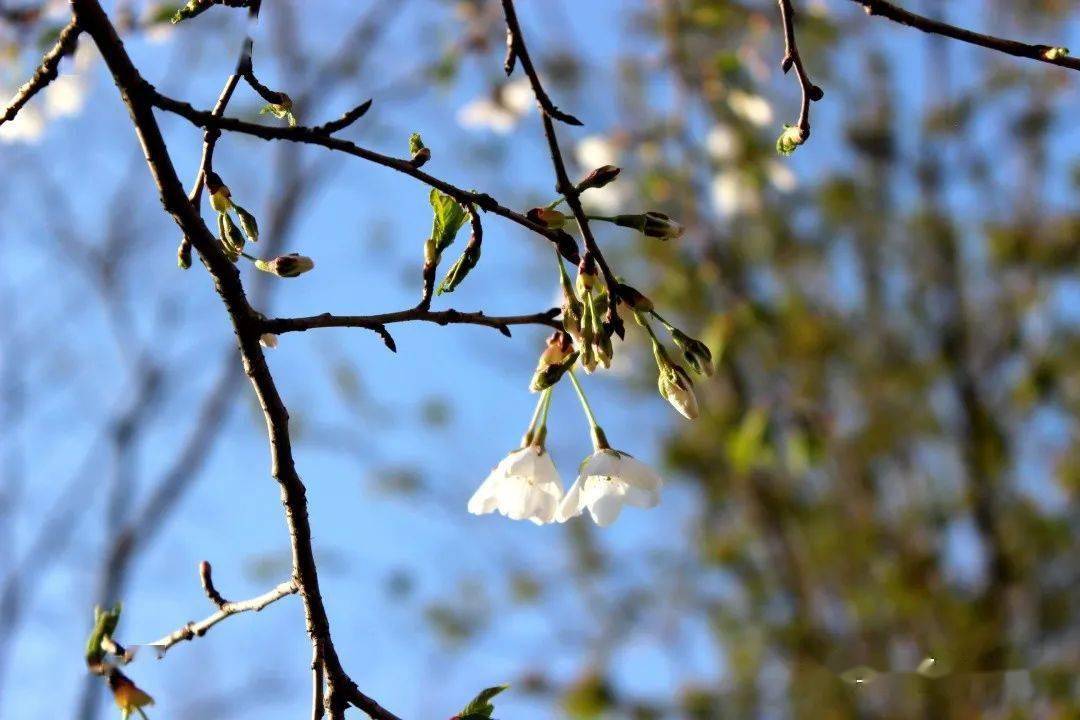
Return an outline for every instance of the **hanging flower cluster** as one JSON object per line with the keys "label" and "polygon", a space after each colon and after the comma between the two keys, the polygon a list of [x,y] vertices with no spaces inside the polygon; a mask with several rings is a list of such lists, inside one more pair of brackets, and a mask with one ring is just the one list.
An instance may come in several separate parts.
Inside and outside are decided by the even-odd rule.
{"label": "hanging flower cluster", "polygon": [[[537,525],[566,521],[587,511],[597,525],[608,526],[617,519],[625,505],[646,509],[658,505],[663,482],[656,472],[627,453],[611,447],[590,406],[574,370],[577,365],[590,375],[600,367],[609,368],[614,355],[612,335],[622,334],[612,316],[623,305],[647,333],[657,365],[659,393],[681,414],[692,421],[700,414],[691,372],[701,376],[713,375],[713,359],[709,346],[663,319],[647,296],[621,281],[609,283],[600,270],[597,258],[587,250],[578,259],[576,280],[572,281],[562,260],[577,255],[576,241],[562,229],[574,225],[574,217],[556,209],[566,198],[560,198],[546,206],[533,208],[526,213],[528,219],[549,229],[561,231],[574,246],[572,253],[557,243],[555,254],[562,297],[562,328],[549,337],[531,381],[530,389],[541,394],[520,447],[499,462],[468,501],[468,511],[477,515],[497,512],[513,520],[529,520]],[[569,376],[590,426],[593,453],[581,463],[577,478],[565,493],[559,473],[545,446],[552,390],[564,376]],[[647,236],[666,240],[680,237],[685,229],[663,212],[650,212],[588,218],[636,230]],[[593,171],[577,186],[578,192],[606,186],[617,179],[620,169],[605,165]],[[679,363],[654,331],[652,319],[665,327],[689,370]]]}
{"label": "hanging flower cluster", "polygon": [[611,448],[588,403],[580,384],[572,372],[567,370],[590,423],[594,452],[581,463],[578,477],[565,494],[562,480],[546,446],[547,424],[553,387],[542,390],[532,419],[519,448],[508,455],[493,469],[468,502],[468,512],[478,515],[497,512],[513,520],[529,520],[538,525],[566,521],[581,514],[586,508],[597,525],[608,526],[617,519],[625,503],[642,509],[657,506],[663,482],[653,470],[628,454]]}

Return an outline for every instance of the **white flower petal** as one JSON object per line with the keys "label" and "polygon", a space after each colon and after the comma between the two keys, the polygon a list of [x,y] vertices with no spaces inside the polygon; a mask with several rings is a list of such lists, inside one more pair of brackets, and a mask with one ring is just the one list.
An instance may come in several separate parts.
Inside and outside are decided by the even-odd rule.
{"label": "white flower petal", "polygon": [[663,481],[655,471],[649,466],[628,455],[623,455],[620,459],[619,474],[622,480],[631,485],[640,489],[653,492],[659,492],[663,485]]}
{"label": "white flower petal", "polygon": [[496,509],[498,502],[498,486],[502,479],[494,470],[475,492],[468,502],[467,508],[470,513],[478,515],[490,513]]}
{"label": "white flower petal", "polygon": [[580,476],[571,486],[559,504],[556,510],[555,517],[556,521],[560,522],[564,522],[581,514],[584,507],[582,496],[582,487],[584,479]]}
{"label": "white flower petal", "polygon": [[606,483],[609,487],[600,492],[596,493],[588,505],[589,512],[593,520],[598,526],[605,527],[610,525],[618,518],[621,513],[625,497],[626,486],[615,482],[594,480],[593,484]]}

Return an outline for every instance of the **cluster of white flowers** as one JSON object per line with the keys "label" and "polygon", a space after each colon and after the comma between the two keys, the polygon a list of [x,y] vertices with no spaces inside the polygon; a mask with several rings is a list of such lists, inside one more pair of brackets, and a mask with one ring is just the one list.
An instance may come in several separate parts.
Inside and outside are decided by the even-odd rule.
{"label": "cluster of white flowers", "polygon": [[626,453],[610,448],[602,429],[597,425],[579,386],[571,373],[571,379],[581,398],[591,425],[594,452],[582,462],[576,480],[566,492],[557,468],[545,446],[547,410],[550,404],[551,387],[543,391],[522,446],[505,457],[489,474],[470,499],[467,506],[469,512],[476,515],[498,512],[512,520],[528,520],[538,525],[567,521],[587,511],[598,526],[608,526],[618,518],[624,505],[645,508],[658,506],[663,482],[655,471]]}
{"label": "cluster of white flowers", "polygon": [[535,444],[513,451],[495,467],[467,503],[469,512],[478,515],[497,511],[513,520],[529,520],[538,525],[566,521],[579,515],[587,508],[596,525],[608,526],[618,518],[624,505],[650,509],[658,505],[663,481],[653,469],[625,453],[608,448],[598,449],[583,462],[577,478],[565,494],[560,476],[550,455],[542,446]]}

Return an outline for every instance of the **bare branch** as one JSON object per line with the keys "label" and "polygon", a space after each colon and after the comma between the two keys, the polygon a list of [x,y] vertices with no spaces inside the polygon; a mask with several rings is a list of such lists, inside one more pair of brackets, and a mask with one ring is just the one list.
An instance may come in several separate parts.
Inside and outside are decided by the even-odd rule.
{"label": "bare branch", "polygon": [[559,330],[563,326],[554,319],[561,313],[561,308],[553,308],[541,313],[511,316],[488,316],[481,311],[463,312],[456,310],[432,311],[417,307],[412,309],[378,315],[358,316],[345,316],[328,313],[307,317],[266,319],[262,321],[263,332],[278,334],[321,328],[342,327],[364,328],[382,333],[386,332],[385,325],[411,321],[431,322],[439,325],[460,324],[471,324],[495,328],[505,335],[510,336],[510,326],[534,324],[548,326]]}
{"label": "bare branch", "polygon": [[800,114],[796,126],[803,132],[802,140],[808,139],[810,132],[810,103],[819,100],[824,96],[822,90],[811,81],[805,69],[797,44],[794,27],[794,10],[791,0],[779,0],[779,6],[784,32],[785,50],[781,65],[782,70],[786,73],[794,67],[802,93]]}
{"label": "bare branch", "polygon": [[520,60],[521,66],[528,78],[539,106],[543,114],[554,118],[569,125],[582,126],[582,122],[574,116],[559,110],[553,103],[542,86],[524,41],[512,1],[504,0],[503,5],[507,28],[507,53],[504,63],[504,69],[508,75],[512,72],[515,59]]}
{"label": "bare branch", "polygon": [[979,33],[913,13],[885,0],[851,0],[862,6],[868,15],[877,15],[925,32],[940,35],[1014,56],[1025,58],[1073,70],[1080,70],[1080,57],[1073,57],[1056,51],[1064,49],[1057,46],[1030,44]]}
{"label": "bare branch", "polygon": [[200,638],[214,626],[231,616],[246,612],[258,612],[273,603],[287,596],[295,594],[300,590],[296,580],[291,579],[281,583],[263,594],[241,602],[222,602],[216,612],[201,621],[188,623],[174,631],[151,643],[162,658],[175,644]]}
{"label": "bare branch", "polygon": [[0,117],[0,124],[13,120],[21,109],[35,95],[43,89],[57,77],[59,65],[63,57],[75,51],[80,30],[77,21],[73,18],[61,31],[55,44],[44,56],[41,63],[30,80],[19,88]]}
{"label": "bare branch", "polygon": [[[556,191],[564,196],[578,224],[586,248],[596,260],[612,297],[616,298],[617,279],[607,262],[592,233],[587,216],[581,204],[579,189],[569,178],[551,117],[560,118],[545,106],[550,104],[531,63],[512,0],[501,0],[512,47],[529,77],[538,101],[544,110],[541,114],[545,133],[556,177]],[[622,322],[617,313],[617,302],[611,302],[608,308],[605,324],[609,333],[613,332],[622,335]]]}

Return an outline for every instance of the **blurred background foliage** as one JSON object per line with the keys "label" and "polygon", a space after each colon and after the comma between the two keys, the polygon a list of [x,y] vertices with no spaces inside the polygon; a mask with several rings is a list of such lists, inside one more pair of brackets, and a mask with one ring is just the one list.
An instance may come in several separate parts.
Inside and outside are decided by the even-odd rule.
{"label": "blurred background foliage", "polygon": [[[581,521],[536,532],[491,530],[502,518],[467,519],[437,531],[519,433],[528,397],[507,408],[506,387],[522,395],[538,340],[480,340],[450,349],[438,375],[424,345],[456,329],[420,328],[390,361],[374,340],[287,338],[316,348],[278,362],[301,444],[362,468],[365,502],[411,508],[376,536],[363,521],[320,549],[323,570],[342,585],[331,593],[331,617],[359,616],[338,644],[393,667],[364,689],[406,717],[445,716],[485,683],[512,683],[496,704],[498,717],[645,718],[1075,718],[1080,711],[1080,541],[1078,423],[1080,352],[1077,79],[1066,71],[973,49],[868,17],[851,1],[797,0],[799,47],[824,100],[814,106],[812,138],[789,159],[776,156],[775,137],[798,113],[797,83],[778,72],[781,44],[776,3],[719,0],[519,1],[532,48],[557,103],[587,121],[585,131],[564,130],[580,174],[609,161],[624,168],[618,182],[593,198],[600,209],[663,210],[688,227],[678,242],[605,232],[601,239],[615,266],[683,328],[701,335],[720,359],[717,377],[697,384],[703,417],[688,424],[657,402],[648,347],[632,325],[598,407],[619,419],[621,445],[647,446],[670,482],[661,510],[627,514],[609,534]],[[228,339],[204,283],[176,277],[168,260],[175,234],[159,213],[108,86],[96,88],[69,113],[62,97],[43,107],[42,121],[79,113],[93,126],[85,136],[44,137],[25,126],[1,147],[0,237],[9,261],[2,272],[5,467],[0,524],[8,540],[0,689],[27,718],[42,700],[22,677],[55,654],[78,654],[78,645],[41,647],[10,637],[44,611],[78,621],[95,597],[130,596],[141,582],[186,589],[179,615],[148,614],[160,631],[201,612],[193,576],[165,558],[142,571],[116,570],[118,538],[162,467],[203,394],[251,404],[229,365]],[[359,91],[377,102],[362,140],[404,153],[409,131],[421,131],[441,170],[524,208],[548,199],[552,182],[529,97],[500,75],[503,34],[498,4],[487,0],[330,3],[321,17],[305,3],[266,0],[255,63],[293,95],[303,123]],[[252,156],[269,148],[234,139],[221,173],[258,184],[271,226],[334,273],[311,298],[312,311],[334,309],[358,287],[340,268],[392,277],[380,297],[408,302],[418,288],[424,193],[402,182],[400,206],[348,178],[376,170],[339,166],[316,151],[274,147],[274,169],[252,172]],[[225,72],[240,20],[218,8],[178,31],[164,26],[162,6],[129,1],[113,8],[157,82],[209,103]],[[224,506],[195,526],[181,520],[207,505],[180,503],[169,553],[210,529],[257,587],[287,572],[273,496],[256,506],[263,516],[232,525],[211,462],[201,499]],[[1064,0],[908,0],[907,8],[997,35],[1080,47],[1077,8]],[[74,476],[80,455],[40,434],[76,407],[114,407],[88,381],[130,371],[122,397],[154,398],[155,423],[89,411],[70,423],[90,438],[103,431],[111,481],[96,472],[102,455],[89,453],[90,480],[54,500],[28,489],[40,475]],[[540,249],[492,260],[507,243],[491,239],[483,263],[500,272],[466,281],[460,302],[483,306],[492,293],[545,308],[555,291]],[[233,671],[224,688],[206,686],[171,717],[286,716],[263,677]],[[49,14],[4,20],[4,81],[21,82],[57,21]],[[245,663],[243,636],[302,632],[296,614],[277,609],[181,652]],[[434,532],[426,562],[397,562],[377,573],[378,593],[353,596],[345,578],[393,545],[414,543]],[[40,548],[81,513],[57,513],[65,497],[100,508],[104,522],[43,555]],[[260,452],[257,416],[222,422],[212,441]],[[43,556],[81,569],[25,598]],[[267,668],[303,688],[302,637]],[[490,460],[435,462],[472,437]],[[172,505],[133,535],[141,546],[172,522]],[[207,336],[222,349],[221,380],[205,377]],[[397,613],[377,651],[363,639],[390,609]],[[93,693],[82,694],[80,718],[98,714]],[[79,175],[50,179],[46,160],[71,169]],[[198,138],[185,133],[185,161],[193,168]],[[91,157],[109,151],[99,181]],[[448,665],[469,681],[439,681]],[[480,386],[475,374],[514,378]],[[76,689],[76,674],[53,680]]]}

